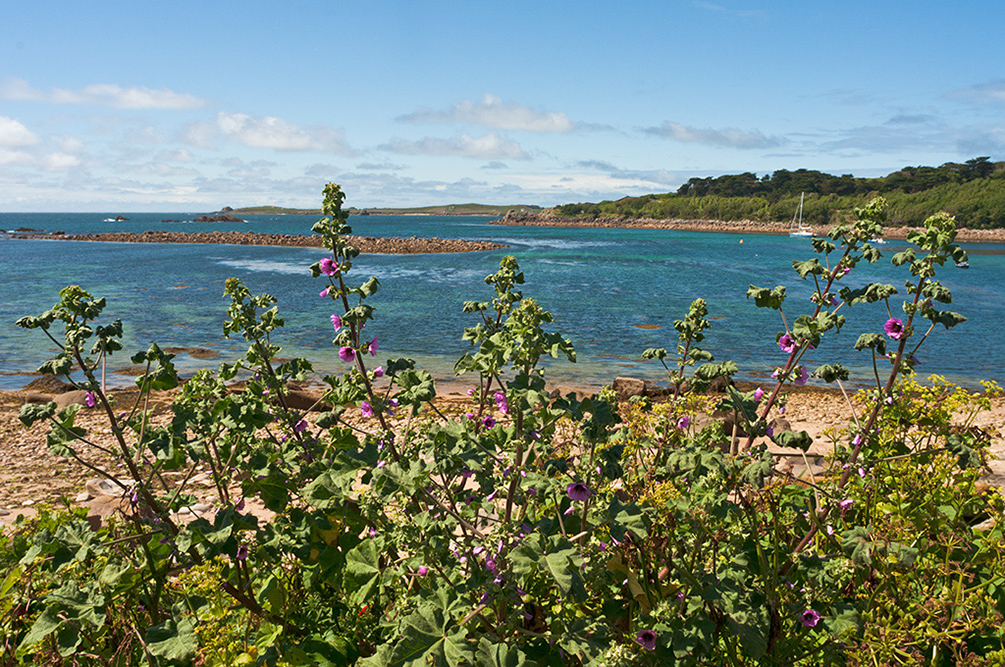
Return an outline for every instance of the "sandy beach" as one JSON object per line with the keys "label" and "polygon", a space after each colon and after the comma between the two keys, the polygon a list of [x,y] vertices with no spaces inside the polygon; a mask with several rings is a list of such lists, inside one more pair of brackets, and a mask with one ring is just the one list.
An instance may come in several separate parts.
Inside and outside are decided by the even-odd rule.
{"label": "sandy beach", "polygon": [[[33,515],[40,504],[58,505],[65,502],[73,506],[86,507],[90,515],[103,516],[117,511],[122,498],[107,493],[98,482],[97,476],[71,460],[53,455],[44,443],[48,427],[41,424],[30,430],[18,422],[17,415],[31,391],[0,392],[0,525],[9,524],[21,515]],[[785,417],[794,431],[807,431],[815,440],[806,458],[795,451],[786,451],[769,444],[769,449],[777,455],[779,474],[789,473],[804,476],[822,473],[835,443],[826,431],[846,426],[852,418],[852,408],[836,389],[797,386],[789,395]],[[1005,440],[1002,432],[1005,421],[1005,398],[995,398],[991,409],[978,417],[974,424],[992,434],[991,452],[994,456],[984,480],[991,485],[1005,488]],[[472,399],[465,393],[468,386],[454,376],[437,379],[438,394],[434,404],[447,416],[458,416],[471,409]],[[113,438],[102,413],[84,407],[78,415],[77,424],[88,428],[95,443],[113,449]],[[204,512],[212,512],[213,488],[204,470],[195,474],[193,490]],[[154,392],[152,404],[155,408],[154,424],[168,423],[171,415],[170,407],[177,390]],[[587,385],[577,386],[550,386],[563,395],[576,391],[582,396],[594,394],[600,387]],[[114,475],[123,465],[113,457],[103,455],[95,462]],[[131,405],[137,394],[134,390],[114,390],[116,405]]]}
{"label": "sandy beach", "polygon": [[[591,218],[566,218],[546,209],[540,212],[510,212],[490,224],[513,226],[547,226],[593,228],[656,229],[723,233],[788,235],[791,227],[790,222],[762,222],[749,220],[737,221],[662,219],[609,217]],[[978,242],[1005,243],[1005,229],[969,229],[963,228],[958,230],[957,242]],[[884,239],[906,239],[913,228],[898,226],[884,229]],[[826,236],[831,226],[805,225],[815,236]]]}

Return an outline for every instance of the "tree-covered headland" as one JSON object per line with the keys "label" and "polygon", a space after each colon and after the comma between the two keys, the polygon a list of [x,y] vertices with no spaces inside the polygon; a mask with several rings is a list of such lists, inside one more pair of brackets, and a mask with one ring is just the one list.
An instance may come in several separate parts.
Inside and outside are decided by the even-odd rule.
{"label": "tree-covered headland", "polygon": [[791,219],[804,193],[803,219],[807,224],[826,225],[839,224],[865,198],[882,195],[889,204],[889,224],[893,226],[920,226],[933,209],[954,215],[959,226],[978,229],[1005,228],[1005,162],[992,162],[989,157],[978,157],[962,163],[947,163],[938,167],[920,166],[903,168],[884,177],[858,178],[848,174],[837,176],[813,170],[779,170],[761,177],[752,172],[691,179],[674,192],[627,197],[614,201],[568,204],[556,207],[554,212],[567,217],[611,217],[694,220],[711,219],[726,221],[751,220],[765,222]]}

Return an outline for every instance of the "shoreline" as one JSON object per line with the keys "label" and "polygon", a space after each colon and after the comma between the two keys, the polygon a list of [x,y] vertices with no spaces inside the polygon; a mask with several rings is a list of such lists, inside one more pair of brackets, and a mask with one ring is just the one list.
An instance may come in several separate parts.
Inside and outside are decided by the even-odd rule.
{"label": "shoreline", "polygon": [[[254,232],[222,232],[218,231],[202,232],[185,232],[149,230],[141,233],[118,232],[81,234],[49,233],[16,233],[8,235],[10,239],[54,240],[126,243],[174,243],[252,245],[288,247],[322,247],[322,237],[318,235],[273,234]],[[363,236],[348,236],[349,243],[359,249],[362,254],[424,254],[474,252],[503,249],[508,245],[484,241],[412,237],[408,238],[383,238]]]}
{"label": "shoreline", "polygon": [[[707,219],[694,220],[610,217],[588,218],[566,218],[549,211],[534,213],[510,211],[503,217],[488,224],[507,226],[526,226],[628,229],[652,229],[703,232],[741,234],[789,235],[792,226],[787,222],[762,222],[750,220],[726,221]],[[1005,229],[979,229],[959,228],[956,242],[970,242],[1005,243]],[[902,240],[918,228],[900,226],[884,228],[884,238]],[[825,237],[831,228],[829,225],[803,225],[816,236]]]}

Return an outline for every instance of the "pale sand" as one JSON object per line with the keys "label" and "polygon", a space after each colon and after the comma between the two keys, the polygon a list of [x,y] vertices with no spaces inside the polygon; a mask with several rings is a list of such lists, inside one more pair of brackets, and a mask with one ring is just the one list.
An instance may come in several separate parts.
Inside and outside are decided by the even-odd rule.
{"label": "pale sand", "polygon": [[[16,419],[27,392],[0,392],[0,507],[10,513],[0,517],[0,524],[10,524],[19,514],[34,515],[34,506],[23,506],[25,502],[58,504],[64,497],[72,504],[88,506],[92,514],[102,515],[116,510],[114,499],[102,497],[90,501],[74,503],[74,499],[84,490],[86,481],[97,476],[71,461],[60,460],[46,449],[45,438],[48,427],[41,424],[29,431]],[[785,416],[794,431],[807,431],[814,439],[810,459],[830,454],[833,445],[824,430],[846,427],[853,412],[838,391],[806,387],[790,392]],[[1005,398],[996,398],[990,411],[981,414],[974,423],[992,434],[991,452],[998,459],[991,462],[991,471],[986,477],[987,483],[1005,488]],[[466,392],[472,383],[456,378],[444,378],[438,385],[437,406],[449,416],[456,416],[470,409],[472,404]],[[103,418],[96,410],[81,409],[76,423],[95,430],[93,436],[100,445],[112,446],[112,438]],[[174,392],[162,392],[155,395],[159,422],[167,423]],[[562,394],[578,390],[588,396],[600,388],[595,386],[558,387]],[[116,392],[119,406],[124,406],[131,401],[136,392]],[[106,457],[99,462],[112,472],[122,469],[112,457]],[[791,461],[798,463],[802,458],[789,451]],[[770,446],[771,451],[781,453],[777,447]],[[205,495],[210,498],[208,486]]]}

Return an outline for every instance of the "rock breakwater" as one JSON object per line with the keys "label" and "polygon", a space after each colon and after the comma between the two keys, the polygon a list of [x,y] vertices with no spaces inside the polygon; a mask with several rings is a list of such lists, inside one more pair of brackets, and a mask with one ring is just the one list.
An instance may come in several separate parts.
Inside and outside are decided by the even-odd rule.
{"label": "rock breakwater", "polygon": [[[313,247],[322,247],[321,237],[317,235],[270,234],[251,232],[179,232],[150,230],[142,233],[122,232],[86,234],[65,234],[61,233],[45,234],[36,233],[12,234],[11,239],[43,239],[133,243],[184,243]],[[349,243],[365,254],[421,254],[471,252],[501,249],[507,245],[483,241],[413,237],[409,238],[385,238],[354,236],[349,238]]]}

